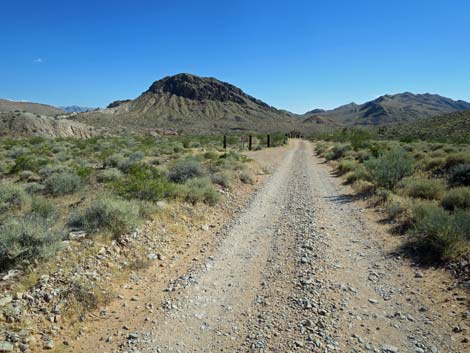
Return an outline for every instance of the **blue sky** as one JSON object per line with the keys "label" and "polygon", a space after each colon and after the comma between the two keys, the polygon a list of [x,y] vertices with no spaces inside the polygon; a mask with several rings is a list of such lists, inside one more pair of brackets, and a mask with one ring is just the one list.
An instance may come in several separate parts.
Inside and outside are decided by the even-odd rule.
{"label": "blue sky", "polygon": [[58,105],[104,106],[116,99],[134,98],[147,89],[152,82],[165,76],[183,72],[215,77],[233,84],[274,106],[300,113],[315,108],[330,108],[353,101],[361,103],[383,94],[407,91],[418,93],[432,92],[456,99],[470,100],[470,2],[466,0],[389,0],[311,1],[202,0],[194,1],[48,0],[2,1],[2,23],[0,29],[0,97],[17,100],[26,100]]}

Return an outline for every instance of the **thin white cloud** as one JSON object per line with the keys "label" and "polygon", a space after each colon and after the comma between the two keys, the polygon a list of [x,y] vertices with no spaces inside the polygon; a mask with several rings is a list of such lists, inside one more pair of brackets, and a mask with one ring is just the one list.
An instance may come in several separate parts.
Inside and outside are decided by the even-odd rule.
{"label": "thin white cloud", "polygon": [[43,63],[43,59],[41,58],[37,58],[32,61],[35,63],[40,63],[38,64]]}

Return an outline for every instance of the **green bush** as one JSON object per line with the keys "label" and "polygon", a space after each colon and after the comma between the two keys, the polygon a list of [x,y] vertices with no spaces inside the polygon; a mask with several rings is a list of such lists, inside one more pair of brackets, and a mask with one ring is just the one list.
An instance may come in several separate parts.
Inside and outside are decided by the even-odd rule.
{"label": "green bush", "polygon": [[370,181],[370,176],[368,172],[368,171],[363,164],[355,164],[349,172],[344,175],[345,181],[348,185],[355,182],[359,180]]}
{"label": "green bush", "polygon": [[391,190],[403,178],[412,174],[414,167],[413,161],[402,148],[394,147],[387,151],[379,153],[379,157],[373,157],[363,163],[369,171],[374,182],[380,186]]}
{"label": "green bush", "polygon": [[28,183],[22,184],[22,186],[26,193],[30,195],[42,193],[45,189],[45,186],[39,183],[35,182],[32,182]]}
{"label": "green bush", "polygon": [[46,188],[48,192],[55,196],[59,196],[73,193],[77,191],[82,187],[82,183],[81,178],[77,175],[71,172],[66,172],[60,173],[53,174],[47,178],[44,182]]}
{"label": "green bush", "polygon": [[419,198],[431,200],[436,199],[440,199],[445,191],[446,187],[442,180],[436,179],[426,179],[414,177],[415,178],[410,178],[404,179],[400,182],[398,186],[403,194],[407,196],[415,198]]}
{"label": "green bush", "polygon": [[452,168],[449,172],[448,179],[449,185],[454,187],[457,186],[470,186],[470,163],[466,163],[464,164],[456,165],[456,166]]}
{"label": "green bush", "polygon": [[446,162],[445,158],[439,157],[434,157],[436,158],[425,159],[423,165],[424,163],[424,169],[428,171],[431,170],[438,169],[444,166]]}
{"label": "green bush", "polygon": [[331,151],[332,153],[327,155],[329,156],[326,158],[329,160],[336,160],[341,158],[345,156],[347,152],[348,152],[352,149],[351,145],[347,144],[343,144],[339,145],[335,145],[332,149]]}
{"label": "green bush", "polygon": [[109,232],[116,238],[134,229],[138,224],[140,217],[140,207],[137,202],[122,200],[106,196],[97,200],[88,208],[84,212],[79,219],[75,218],[68,224],[81,224],[87,232],[91,233],[104,232]]}
{"label": "green bush", "polygon": [[0,268],[3,270],[15,265],[19,262],[24,260],[31,261],[35,259],[44,259],[54,255],[61,245],[62,236],[57,232],[53,230],[50,223],[42,217],[28,216],[24,216],[26,217],[9,219],[7,222],[0,226]]}
{"label": "green bush", "polygon": [[197,204],[199,202],[203,202],[212,206],[216,204],[220,199],[220,195],[211,183],[208,178],[196,178],[190,179],[179,189],[179,195],[183,197],[187,201],[193,204]]}
{"label": "green bush", "polygon": [[4,212],[9,210],[18,209],[24,206],[29,200],[28,196],[22,187],[9,182],[0,182],[0,212]]}
{"label": "green bush", "polygon": [[50,164],[45,166],[39,170],[39,175],[45,178],[46,178],[53,175],[54,174],[71,172],[71,170],[67,165],[61,164]]}
{"label": "green bush", "polygon": [[58,213],[56,206],[49,200],[40,196],[36,196],[32,198],[30,214],[31,214],[44,219],[54,219],[57,217]]}
{"label": "green bush", "polygon": [[116,168],[120,165],[119,164],[125,161],[125,157],[121,154],[114,154],[110,156],[104,161],[104,166],[107,167],[111,167]]}
{"label": "green bush", "polygon": [[96,177],[98,182],[110,182],[118,180],[123,177],[122,173],[119,169],[115,168],[108,168],[110,169],[106,169],[99,172]]}
{"label": "green bush", "polygon": [[183,183],[192,178],[201,177],[205,174],[204,170],[200,163],[194,159],[190,158],[187,158],[176,162],[174,166],[170,168],[169,173],[169,179],[176,183]]}
{"label": "green bush", "polygon": [[452,214],[447,212],[439,206],[432,204],[421,203],[416,205],[413,211],[414,225],[412,232],[414,236],[415,244],[421,255],[431,261],[448,260],[459,256],[470,240],[468,232],[470,228],[470,213],[460,210]]}
{"label": "green bush", "polygon": [[156,202],[174,194],[175,190],[175,184],[169,182],[167,178],[161,174],[161,172],[154,167],[149,166],[142,164],[140,164],[133,167],[126,178],[122,178],[113,183],[113,188],[116,193],[128,199],[133,199],[131,198]]}
{"label": "green bush", "polygon": [[470,187],[458,187],[448,191],[443,198],[441,202],[442,207],[448,210],[462,209],[466,209],[470,208]]}
{"label": "green bush", "polygon": [[338,175],[343,175],[355,169],[355,167],[357,163],[352,160],[348,159],[344,159],[346,160],[342,160],[338,165],[336,169],[338,173]]}
{"label": "green bush", "polygon": [[15,163],[9,172],[15,174],[26,170],[35,172],[39,171],[41,167],[42,167],[48,163],[48,159],[36,156],[21,156],[16,158]]}

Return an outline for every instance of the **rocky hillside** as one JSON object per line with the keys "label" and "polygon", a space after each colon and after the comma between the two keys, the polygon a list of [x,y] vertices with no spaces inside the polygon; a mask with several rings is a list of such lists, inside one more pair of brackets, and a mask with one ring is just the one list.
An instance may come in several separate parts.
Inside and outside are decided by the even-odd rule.
{"label": "rocky hillside", "polygon": [[411,122],[416,120],[458,111],[470,110],[470,103],[461,100],[457,101],[437,95],[431,94],[413,94],[408,92],[400,94],[382,96],[372,101],[359,105],[360,104],[351,103],[332,110],[322,112],[318,110],[313,113],[306,113],[310,116],[314,115],[317,116],[327,117],[341,124],[350,125],[377,125],[401,122]]}
{"label": "rocky hillside", "polygon": [[34,114],[49,116],[53,116],[60,115],[66,113],[62,109],[55,107],[49,105],[36,103],[26,102],[20,102],[12,101],[4,99],[0,99],[0,112],[28,112]]}
{"label": "rocky hillside", "polygon": [[417,139],[442,142],[455,143],[470,143],[470,110],[466,111],[456,112],[424,119],[419,119],[413,122],[391,124],[378,127],[374,129],[379,136],[383,138],[390,139],[413,140]]}
{"label": "rocky hillside", "polygon": [[126,100],[113,102],[105,109],[95,112],[90,112],[78,115],[77,119],[88,124],[116,132],[120,130],[126,130],[145,131],[159,129],[176,129],[184,133],[195,133],[217,131],[241,131],[245,130],[268,131],[288,131],[302,126],[311,130],[315,126],[309,123],[303,124],[301,120],[297,117],[284,111],[279,110],[245,93],[240,89],[232,85],[213,78],[200,77],[188,74],[179,74],[174,76],[166,77],[153,83],[148,90],[133,100]]}
{"label": "rocky hillside", "polygon": [[63,137],[86,138],[93,136],[95,132],[93,128],[81,123],[65,119],[58,119],[48,116],[34,114],[27,112],[0,112],[0,137],[4,136],[13,137],[29,137],[33,136],[44,137]]}

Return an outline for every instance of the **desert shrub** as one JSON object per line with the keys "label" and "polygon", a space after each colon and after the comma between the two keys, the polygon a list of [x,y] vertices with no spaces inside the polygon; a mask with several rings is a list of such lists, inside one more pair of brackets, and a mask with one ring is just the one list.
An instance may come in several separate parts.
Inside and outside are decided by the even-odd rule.
{"label": "desert shrub", "polygon": [[208,178],[194,178],[188,180],[179,191],[179,196],[183,197],[184,200],[189,202],[193,204],[197,204],[199,202],[203,202],[207,204],[212,206],[216,204],[220,199],[220,195],[211,183]]}
{"label": "desert shrub", "polygon": [[414,236],[415,245],[420,253],[429,260],[434,261],[447,260],[458,256],[464,248],[463,244],[468,243],[469,239],[468,229],[470,229],[470,213],[461,210],[451,214],[435,204],[418,203],[413,210],[414,224],[412,232]]}
{"label": "desert shrub", "polygon": [[456,165],[449,171],[448,180],[450,186],[470,186],[470,163],[466,163],[464,164]]}
{"label": "desert shrub", "polygon": [[129,157],[130,160],[135,162],[143,160],[145,156],[145,153],[141,151],[134,151]]}
{"label": "desert shrub", "polygon": [[104,161],[104,166],[107,167],[111,167],[116,168],[120,165],[119,164],[125,161],[125,157],[121,154],[114,154],[110,156]]}
{"label": "desert shrub", "polygon": [[351,145],[347,144],[339,144],[341,145],[337,145],[333,146],[332,150],[324,157],[328,160],[336,160],[342,158],[346,153],[352,149]]}
{"label": "desert shrub", "polygon": [[65,162],[71,159],[71,158],[70,154],[66,151],[64,151],[57,154],[56,159],[61,162]]}
{"label": "desert shrub", "polygon": [[22,187],[9,182],[0,182],[0,212],[8,211],[9,210],[18,209],[24,206],[29,200],[28,196]]}
{"label": "desert shrub", "polygon": [[446,169],[450,169],[458,165],[463,164],[470,164],[470,153],[462,152],[457,152],[448,155],[446,161],[445,167]]}
{"label": "desert shrub", "polygon": [[204,158],[207,159],[212,160],[216,160],[219,156],[216,152],[212,151],[208,151],[204,153]]}
{"label": "desert shrub", "polygon": [[436,199],[440,199],[445,191],[446,187],[443,181],[438,179],[427,179],[415,177],[411,178],[406,178],[401,181],[398,185],[401,193],[407,196],[415,198],[419,198],[431,200]]}
{"label": "desert shrub", "polygon": [[26,193],[30,195],[42,193],[45,189],[45,186],[39,183],[35,182],[32,182],[28,183],[22,184],[22,186]]}
{"label": "desert shrub", "polygon": [[0,174],[2,174],[7,173],[10,169],[10,168],[9,164],[5,161],[0,160]]}
{"label": "desert shrub", "polygon": [[14,173],[15,174],[26,170],[35,172],[39,171],[41,167],[42,167],[48,163],[48,159],[35,156],[31,156],[27,155],[29,156],[21,156],[16,158],[15,163],[10,170],[10,173]]}
{"label": "desert shrub", "polygon": [[354,182],[352,186],[355,191],[358,195],[365,196],[365,197],[373,195],[375,191],[375,185],[372,183],[368,181],[364,180],[358,180]]}
{"label": "desert shrub", "polygon": [[184,148],[182,145],[178,145],[174,147],[173,148],[173,152],[175,153],[179,153],[183,152]]}
{"label": "desert shrub", "polygon": [[239,178],[242,183],[247,184],[254,184],[254,180],[252,174],[248,172],[244,171],[243,171],[239,174]]}
{"label": "desert shrub", "polygon": [[55,196],[59,196],[73,193],[77,191],[82,187],[82,183],[81,179],[77,174],[70,172],[64,172],[62,173],[56,173],[52,175],[45,179],[44,184],[48,192]]}
{"label": "desert shrub", "polygon": [[361,149],[357,151],[357,159],[359,162],[363,162],[367,160],[371,157],[371,154],[369,150],[363,149]]}
{"label": "desert shrub", "polygon": [[56,206],[49,200],[40,196],[36,196],[32,198],[30,214],[46,219],[55,219],[58,214]]}
{"label": "desert shrub", "polygon": [[159,210],[158,206],[154,202],[143,200],[139,200],[137,201],[139,208],[139,216],[144,219],[148,218],[154,214]]}
{"label": "desert shrub", "polygon": [[139,219],[140,208],[137,202],[122,200],[106,196],[93,202],[84,212],[81,216],[81,219],[74,219],[70,223],[76,225],[81,223],[87,232],[91,233],[104,232],[110,232],[115,238],[130,231],[137,226]]}
{"label": "desert shrub", "polygon": [[407,228],[411,223],[413,219],[412,208],[413,210],[413,203],[411,199],[398,196],[392,194],[389,198],[385,204],[385,210],[387,215],[389,219],[397,221],[398,223],[405,224]]}
{"label": "desert shrub", "polygon": [[215,184],[219,185],[225,188],[229,188],[230,186],[230,181],[231,177],[229,173],[225,172],[221,173],[211,174],[211,182]]}
{"label": "desert shrub", "polygon": [[50,164],[45,166],[39,170],[39,175],[45,178],[46,178],[54,174],[71,172],[71,168],[66,165],[62,164]]}
{"label": "desert shrub", "polygon": [[355,169],[357,163],[352,160],[347,159],[341,161],[336,168],[339,175],[342,175],[347,173],[350,172]]}
{"label": "desert shrub", "polygon": [[5,269],[24,260],[30,261],[36,259],[44,259],[53,255],[60,247],[62,237],[61,234],[53,230],[50,223],[42,217],[28,216],[20,218],[12,218],[0,226],[0,268]]}
{"label": "desert shrub", "polygon": [[466,209],[470,208],[470,187],[456,187],[458,188],[451,189],[445,194],[441,202],[442,207],[448,210],[462,209]]}
{"label": "desert shrub", "polygon": [[425,159],[423,165],[424,163],[424,169],[428,171],[440,168],[444,166],[446,162],[446,159],[442,157],[437,157],[433,158]]}
{"label": "desert shrub", "polygon": [[190,158],[187,158],[176,162],[174,166],[169,169],[169,176],[168,176],[170,180],[176,183],[183,183],[192,178],[201,177],[205,174],[204,170],[200,163],[194,159]]}
{"label": "desert shrub", "polygon": [[110,182],[118,180],[123,176],[122,172],[119,169],[115,168],[108,168],[110,169],[106,169],[99,172],[96,177],[98,182]]}
{"label": "desert shrub", "polygon": [[27,155],[31,153],[31,151],[29,148],[20,146],[14,146],[8,150],[7,155],[10,158],[17,159],[18,157]]}
{"label": "desert shrub", "polygon": [[365,165],[370,173],[373,180],[379,186],[389,189],[393,189],[398,182],[403,178],[412,174],[414,166],[412,159],[408,157],[406,153],[402,148],[394,147],[387,151],[380,153],[378,157],[372,158],[364,162]]}
{"label": "desert shrub", "polygon": [[136,198],[137,199],[151,201],[159,201],[166,197],[173,195],[175,188],[175,184],[171,183],[161,172],[154,167],[143,164],[139,164],[132,167],[127,177],[126,178],[122,178],[113,183],[113,188],[116,193],[128,199]]}
{"label": "desert shrub", "polygon": [[26,170],[19,172],[19,176],[20,180],[24,181],[28,181],[29,180],[35,176],[35,173],[31,171],[27,170]]}
{"label": "desert shrub", "polygon": [[360,180],[370,181],[370,176],[368,171],[363,164],[357,164],[353,166],[353,169],[344,175],[345,182],[346,184],[350,184]]}

